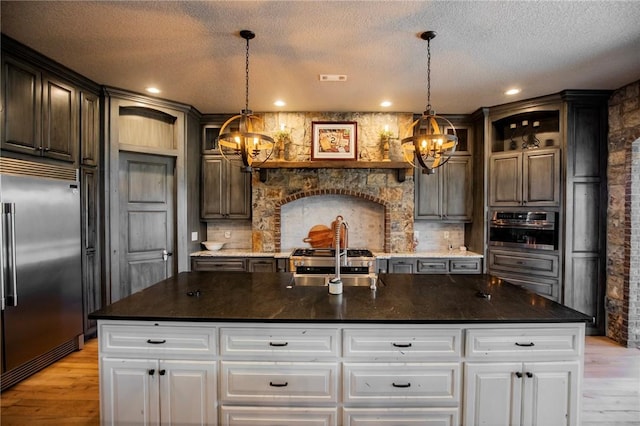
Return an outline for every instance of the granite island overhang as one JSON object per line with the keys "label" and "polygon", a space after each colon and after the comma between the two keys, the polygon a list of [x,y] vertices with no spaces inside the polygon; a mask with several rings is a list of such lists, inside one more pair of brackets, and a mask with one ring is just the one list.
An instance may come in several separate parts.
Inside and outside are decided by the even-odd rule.
{"label": "granite island overhang", "polygon": [[308,322],[459,323],[590,322],[590,317],[490,275],[454,275],[380,274],[376,291],[367,287],[345,286],[342,295],[328,295],[326,287],[294,286],[291,273],[195,272],[183,272],[93,313],[88,317],[101,320],[191,321]]}
{"label": "granite island overhang", "polygon": [[172,277],[89,315],[98,320],[101,424],[173,424],[230,425],[305,424],[342,425],[367,424],[433,424],[453,425],[502,424],[579,425],[585,325],[592,318],[489,275],[380,275],[375,292],[367,287],[344,287],[343,295],[329,295],[326,287],[295,286],[289,273],[189,272]]}

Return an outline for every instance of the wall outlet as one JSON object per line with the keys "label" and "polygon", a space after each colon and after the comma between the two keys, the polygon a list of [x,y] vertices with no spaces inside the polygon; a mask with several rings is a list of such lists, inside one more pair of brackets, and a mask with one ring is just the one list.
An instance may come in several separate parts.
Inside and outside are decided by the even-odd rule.
{"label": "wall outlet", "polygon": [[231,231],[226,231],[224,232],[224,236],[226,239],[230,239],[231,237]]}
{"label": "wall outlet", "polygon": [[191,241],[193,242],[198,241],[198,232],[196,231],[197,232],[192,232],[191,235]]}
{"label": "wall outlet", "polygon": [[445,240],[449,240],[450,236],[449,231],[444,231],[444,238]]}
{"label": "wall outlet", "polygon": [[420,232],[418,231],[413,231],[413,236],[414,240],[419,240]]}

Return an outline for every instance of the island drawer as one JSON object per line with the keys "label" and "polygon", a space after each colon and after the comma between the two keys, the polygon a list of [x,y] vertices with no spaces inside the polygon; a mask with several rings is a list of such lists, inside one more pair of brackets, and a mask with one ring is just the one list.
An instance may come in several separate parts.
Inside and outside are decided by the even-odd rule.
{"label": "island drawer", "polygon": [[455,329],[426,329],[344,329],[343,334],[343,346],[344,356],[348,358],[369,359],[400,360],[433,358],[459,358],[462,354],[461,344],[462,340],[462,332],[459,328]]}
{"label": "island drawer", "polygon": [[411,407],[395,408],[359,408],[345,407],[343,411],[343,426],[350,426],[372,425],[379,426],[416,425],[430,425],[453,426],[459,425],[459,409],[454,407],[448,408],[432,407],[434,408],[415,408]]}
{"label": "island drawer", "polygon": [[491,329],[476,329],[468,330],[466,336],[466,350],[468,358],[498,358],[523,360],[529,354],[536,359],[547,355],[556,357],[560,356],[575,357],[582,355],[584,337],[578,328],[552,328],[508,329],[495,328]]}
{"label": "island drawer", "polygon": [[404,363],[400,364],[386,363],[343,363],[343,400],[345,404],[352,404],[363,403],[370,404],[374,402],[390,405],[415,404],[426,406],[458,405],[460,400],[460,363]]}
{"label": "island drawer", "polygon": [[332,407],[321,408],[317,407],[292,407],[236,406],[222,405],[220,410],[221,414],[221,424],[231,426],[271,426],[275,425],[282,426],[317,425],[319,426],[338,425],[338,407]]}
{"label": "island drawer", "polygon": [[172,356],[187,357],[213,357],[216,353],[216,337],[215,328],[191,326],[187,327],[173,326],[135,325],[122,325],[102,324],[100,334],[100,352],[106,354],[143,355],[160,355],[167,358]]}
{"label": "island drawer", "polygon": [[338,357],[339,330],[332,328],[325,329],[317,328],[220,328],[220,337],[221,354],[226,357],[244,357],[259,356],[261,360],[267,358],[272,359],[289,358],[295,356],[297,360],[306,355],[314,359],[321,357]]}
{"label": "island drawer", "polygon": [[227,402],[287,404],[291,403],[337,403],[338,362],[246,362],[222,361],[220,371],[220,392],[222,401]]}

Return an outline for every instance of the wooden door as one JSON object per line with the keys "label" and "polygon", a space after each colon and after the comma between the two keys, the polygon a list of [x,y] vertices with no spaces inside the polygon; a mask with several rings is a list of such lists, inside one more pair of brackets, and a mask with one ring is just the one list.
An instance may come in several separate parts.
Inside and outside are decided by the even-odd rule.
{"label": "wooden door", "polygon": [[443,219],[449,221],[471,221],[472,217],[472,165],[470,156],[455,156],[449,160],[442,171],[443,175],[442,195],[443,199],[442,201],[443,209],[442,211]]}
{"label": "wooden door", "polygon": [[145,359],[126,359],[104,358],[101,362],[100,392],[101,398],[101,406],[100,413],[102,425],[138,425],[142,426],[159,424],[159,410],[158,361]]}
{"label": "wooden door", "polygon": [[2,62],[2,99],[2,148],[31,155],[40,155],[41,137],[41,73],[34,67],[6,56]]}
{"label": "wooden door", "polygon": [[160,362],[159,368],[160,398],[160,409],[161,425],[215,425],[217,418],[216,402],[217,398],[216,393],[217,379],[215,373],[216,361],[195,361],[165,360]]}
{"label": "wooden door", "polygon": [[440,221],[442,216],[441,201],[442,180],[440,176],[449,165],[445,165],[440,169],[436,169],[436,174],[423,174],[421,169],[416,169],[414,176],[416,196],[415,197],[415,218],[420,219],[435,220]]}
{"label": "wooden door", "polygon": [[42,104],[43,108],[42,150],[44,156],[68,162],[75,163],[79,136],[77,98],[76,89],[50,76],[42,76]]}
{"label": "wooden door", "polygon": [[100,117],[99,100],[98,96],[83,91],[80,96],[80,119],[81,123],[80,128],[80,150],[81,156],[80,161],[82,165],[91,166],[97,166],[99,163],[100,122],[99,121]]}
{"label": "wooden door", "polygon": [[509,425],[516,426],[521,424],[521,411],[522,377],[517,377],[516,372],[521,372],[522,364],[518,362],[496,362],[494,363],[465,363],[464,398],[466,406],[463,423],[465,426],[486,425]]}
{"label": "wooden door", "polygon": [[530,206],[558,206],[560,199],[560,151],[557,149],[540,149],[536,150],[525,151],[523,155],[523,204]]}
{"label": "wooden door", "polygon": [[225,161],[221,156],[203,156],[202,162],[201,193],[201,216],[202,220],[223,218],[226,212],[225,206],[226,202],[225,197],[227,192],[224,188],[225,179],[223,178],[224,166],[223,162]]}
{"label": "wooden door", "polygon": [[578,402],[581,397],[576,391],[578,387],[579,361],[569,361],[567,362],[552,362],[524,363],[523,419],[523,424],[535,426],[557,425],[574,426],[578,425],[577,418],[571,413],[578,413]]}
{"label": "wooden door", "polygon": [[489,202],[491,206],[517,206],[521,205],[522,197],[522,152],[507,152],[507,153],[492,154],[490,161],[490,185]]}
{"label": "wooden door", "polygon": [[176,267],[173,255],[175,244],[175,183],[174,158],[168,157],[121,152],[119,173],[120,245],[119,261],[120,265],[120,297],[124,297],[143,289],[174,274]]}

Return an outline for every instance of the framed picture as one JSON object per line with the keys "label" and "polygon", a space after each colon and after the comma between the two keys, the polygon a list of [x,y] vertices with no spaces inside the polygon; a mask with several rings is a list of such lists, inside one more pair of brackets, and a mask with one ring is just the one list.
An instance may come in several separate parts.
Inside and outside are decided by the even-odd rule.
{"label": "framed picture", "polygon": [[312,139],[311,160],[357,160],[357,122],[312,122]]}

